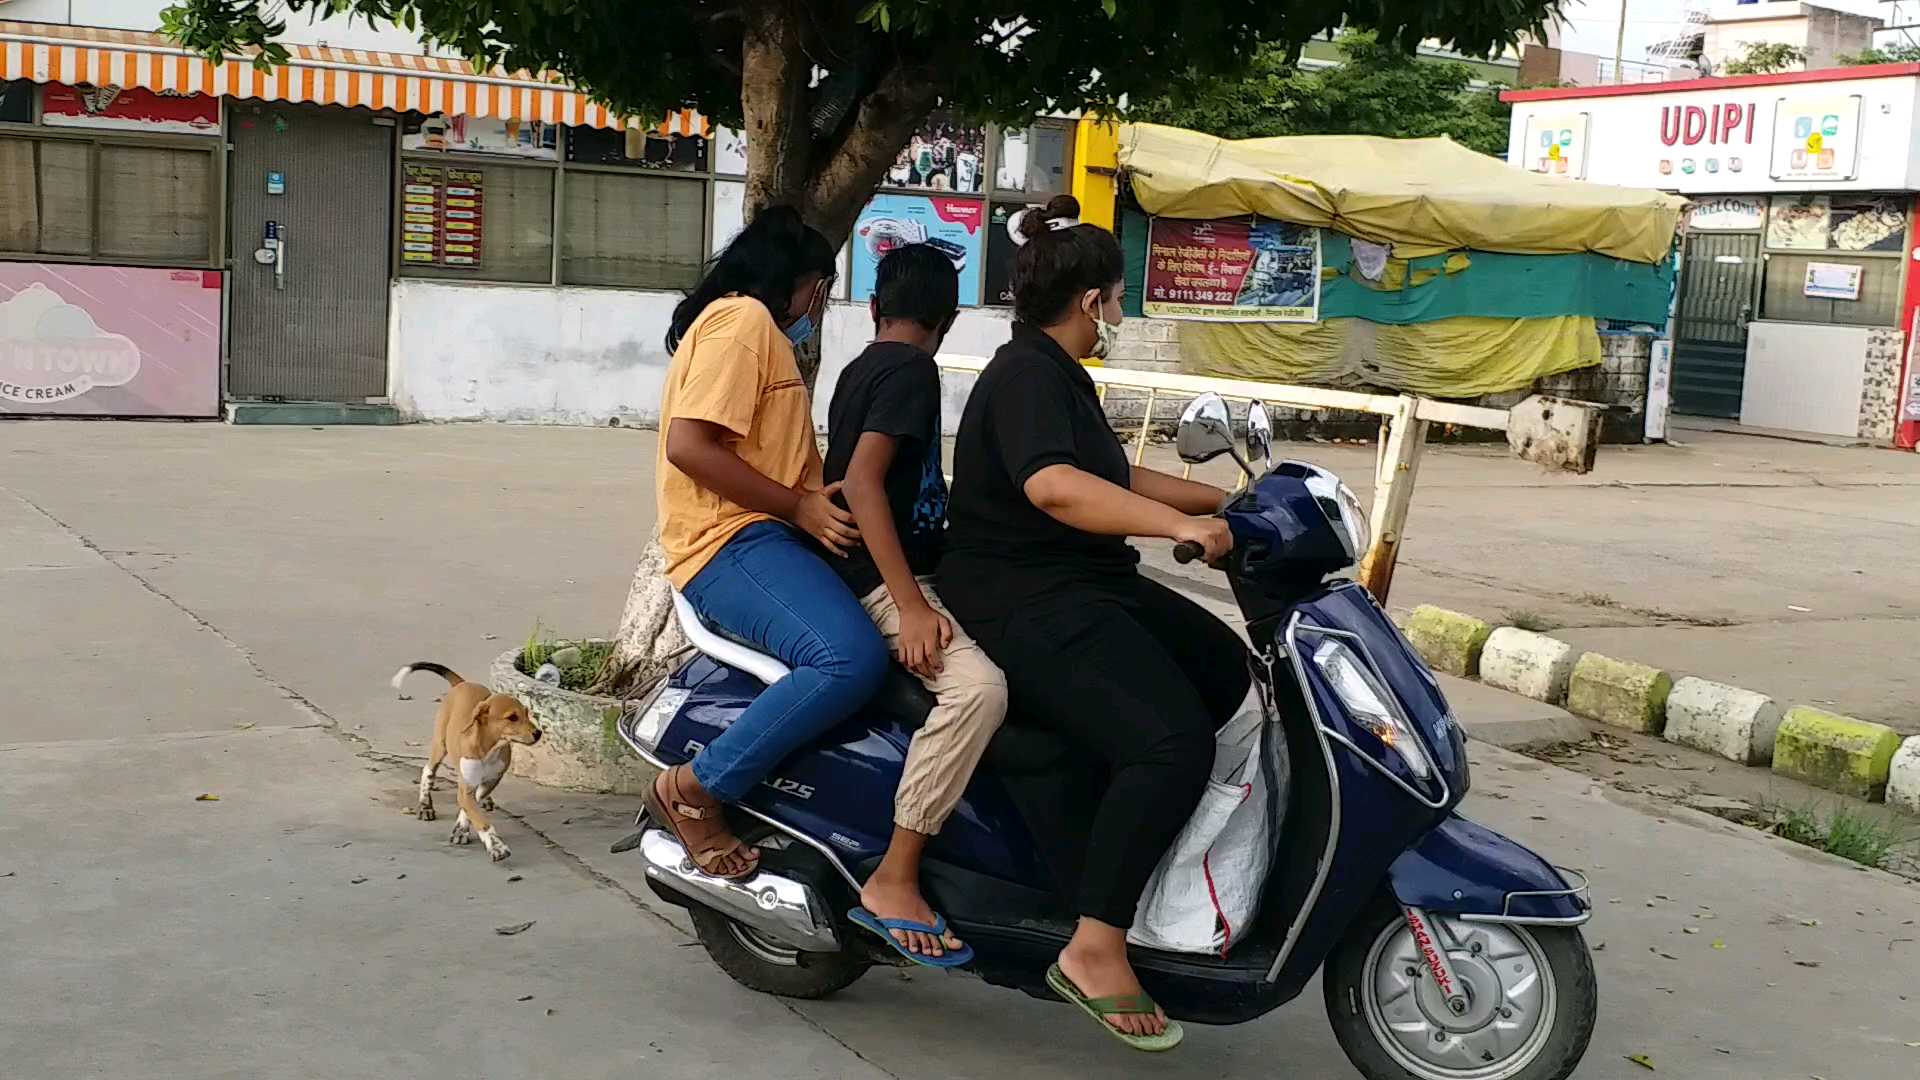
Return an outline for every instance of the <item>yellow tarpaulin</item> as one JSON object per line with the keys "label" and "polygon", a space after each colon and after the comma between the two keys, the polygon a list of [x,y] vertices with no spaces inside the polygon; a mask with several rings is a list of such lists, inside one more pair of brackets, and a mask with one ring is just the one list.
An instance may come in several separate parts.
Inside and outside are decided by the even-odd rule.
{"label": "yellow tarpaulin", "polygon": [[1318,323],[1280,324],[1180,323],[1181,368],[1191,374],[1332,387],[1375,386],[1438,397],[1467,398],[1526,388],[1539,379],[1598,364],[1602,356],[1594,319],[1576,315],[1523,319],[1460,317],[1403,325],[1381,324],[1358,318],[1331,318]]}
{"label": "yellow tarpaulin", "polygon": [[1368,136],[1297,136],[1231,141],[1176,128],[1141,124],[1122,127],[1119,160],[1139,204],[1148,214],[1187,219],[1227,218],[1251,214],[1325,228],[1393,247],[1395,257],[1414,258],[1462,249],[1525,254],[1598,253],[1635,262],[1656,263],[1668,256],[1684,200],[1661,192],[1569,181],[1516,169],[1443,138],[1393,139]]}

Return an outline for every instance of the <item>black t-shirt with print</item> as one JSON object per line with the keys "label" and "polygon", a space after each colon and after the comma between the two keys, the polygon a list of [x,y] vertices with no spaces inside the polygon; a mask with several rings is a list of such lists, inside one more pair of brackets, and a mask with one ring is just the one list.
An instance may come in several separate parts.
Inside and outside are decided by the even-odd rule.
{"label": "black t-shirt with print", "polygon": [[[869,431],[890,436],[898,442],[884,485],[895,528],[910,568],[916,576],[930,574],[940,560],[947,523],[948,491],[942,468],[940,432],[941,414],[940,377],[933,357],[919,348],[900,342],[875,342],[860,354],[839,377],[829,408],[829,447],[823,464],[826,483],[842,481],[861,435]],[[828,561],[859,597],[884,584],[868,550],[860,546],[843,559],[828,554]]]}
{"label": "black t-shirt with print", "polygon": [[1024,483],[1043,468],[1065,463],[1127,489],[1132,467],[1118,438],[1113,434],[1089,373],[1041,330],[1016,322],[1011,340],[998,350],[973,387],[962,416],[954,450],[954,486],[947,554],[938,573],[942,600],[964,621],[1003,619],[1067,586],[1120,587],[1137,573],[1138,554],[1123,538],[1091,534],[1064,524],[1033,505],[1024,492]]}

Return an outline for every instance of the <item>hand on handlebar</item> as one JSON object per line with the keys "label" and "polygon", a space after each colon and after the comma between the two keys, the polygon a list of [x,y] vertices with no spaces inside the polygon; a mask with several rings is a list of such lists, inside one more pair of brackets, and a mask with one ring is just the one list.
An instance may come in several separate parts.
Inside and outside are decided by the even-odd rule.
{"label": "hand on handlebar", "polygon": [[1209,516],[1205,517],[1189,517],[1171,538],[1180,543],[1197,545],[1201,550],[1201,557],[1210,565],[1224,558],[1232,550],[1233,538],[1225,519]]}

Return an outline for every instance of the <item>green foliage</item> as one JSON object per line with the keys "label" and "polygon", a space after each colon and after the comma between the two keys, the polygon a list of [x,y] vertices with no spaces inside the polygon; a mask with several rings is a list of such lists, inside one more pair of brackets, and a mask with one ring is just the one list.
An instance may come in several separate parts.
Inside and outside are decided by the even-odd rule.
{"label": "green foliage", "polygon": [[1895,43],[1881,47],[1870,47],[1858,53],[1843,54],[1838,58],[1842,66],[1863,66],[1898,63],[1913,63],[1920,62],[1920,44],[1908,43]]}
{"label": "green foliage", "polygon": [[567,656],[568,663],[561,667],[560,687],[577,692],[592,692],[613,662],[613,643],[609,641],[555,639],[548,636],[544,627],[536,620],[517,658],[516,667],[522,673],[532,677],[544,664],[554,660],[555,654],[569,648],[577,651],[578,657]]}
{"label": "green foliage", "polygon": [[1745,42],[1739,57],[1723,64],[1719,73],[1725,75],[1743,75],[1770,74],[1794,70],[1804,66],[1809,55],[1805,49],[1785,43]]}
{"label": "green foliage", "polygon": [[1194,71],[1183,73],[1167,93],[1139,104],[1128,114],[1133,118],[1183,127],[1233,139],[1306,134],[1359,134],[1412,138],[1444,135],[1483,153],[1501,154],[1508,144],[1510,106],[1499,101],[1497,91],[1472,87],[1474,71],[1463,63],[1421,60],[1395,43],[1382,42],[1372,32],[1347,32],[1336,42],[1344,60],[1337,66],[1316,70],[1301,69],[1286,49],[1271,46],[1260,51],[1245,77]]}
{"label": "green foliage", "polygon": [[1555,14],[1563,0],[1237,0],[1218,4],[1163,3],[1146,0],[820,0],[803,4],[776,4],[771,0],[684,0],[638,5],[625,0],[179,0],[162,15],[165,32],[202,55],[246,54],[285,33],[279,13],[317,10],[411,27],[461,52],[477,65],[556,72],[619,110],[641,114],[689,104],[727,123],[740,121],[742,39],[751,20],[788,21],[814,63],[837,74],[856,74],[863,94],[890,68],[923,71],[948,108],[979,119],[1023,118],[1043,109],[1111,109],[1124,96],[1136,101],[1160,95],[1190,73],[1240,75],[1273,46],[1284,52],[1315,35],[1342,25],[1371,29],[1409,49],[1424,38],[1442,39],[1469,53],[1488,53]]}
{"label": "green foliage", "polygon": [[1845,805],[1834,806],[1825,816],[1816,806],[1772,807],[1772,831],[1784,838],[1872,868],[1884,868],[1899,850],[1915,845],[1916,839],[1868,811],[1860,811]]}

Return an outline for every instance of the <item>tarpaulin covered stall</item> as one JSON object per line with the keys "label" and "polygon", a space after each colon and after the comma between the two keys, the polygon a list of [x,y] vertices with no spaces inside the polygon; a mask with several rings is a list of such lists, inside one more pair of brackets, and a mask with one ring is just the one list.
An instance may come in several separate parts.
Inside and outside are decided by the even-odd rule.
{"label": "tarpaulin covered stall", "polygon": [[[1588,184],[1524,173],[1442,138],[1405,140],[1360,136],[1297,136],[1235,142],[1152,124],[1122,129],[1119,161],[1141,212],[1122,216],[1122,234],[1129,258],[1130,308],[1187,321],[1180,332],[1183,364],[1196,373],[1328,384],[1366,383],[1440,396],[1464,397],[1522,388],[1541,378],[1599,363],[1597,318],[1663,324],[1672,292],[1671,244],[1685,200],[1659,192]],[[1242,265],[1217,278],[1216,235],[1195,236],[1191,221],[1208,221],[1243,244]],[[1289,305],[1248,310],[1253,280]],[[1289,276],[1313,279],[1310,301],[1282,284]],[[1266,229],[1261,220],[1308,227],[1295,236]]]}

